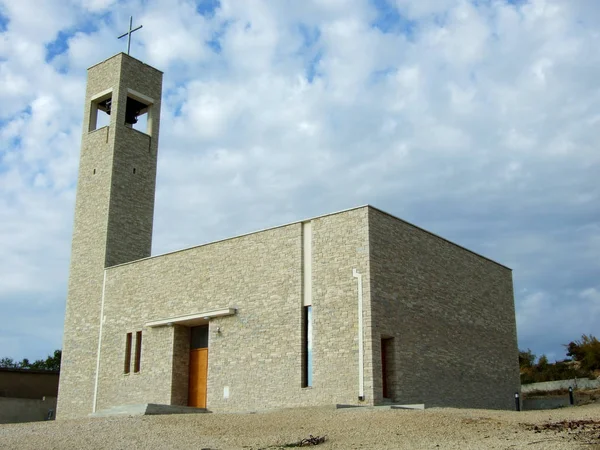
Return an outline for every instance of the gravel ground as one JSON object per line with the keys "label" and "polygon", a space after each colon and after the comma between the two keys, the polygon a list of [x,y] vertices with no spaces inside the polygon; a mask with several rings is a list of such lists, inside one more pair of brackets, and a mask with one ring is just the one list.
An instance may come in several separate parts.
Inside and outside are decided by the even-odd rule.
{"label": "gravel ground", "polygon": [[208,414],[117,417],[0,425],[0,448],[15,449],[216,449],[277,449],[309,437],[327,435],[326,442],[311,448],[326,449],[548,449],[578,448],[600,449],[600,403],[556,410],[521,412],[434,408],[423,411],[394,410],[358,408],[336,410],[330,407],[291,409],[261,413],[229,414]]}

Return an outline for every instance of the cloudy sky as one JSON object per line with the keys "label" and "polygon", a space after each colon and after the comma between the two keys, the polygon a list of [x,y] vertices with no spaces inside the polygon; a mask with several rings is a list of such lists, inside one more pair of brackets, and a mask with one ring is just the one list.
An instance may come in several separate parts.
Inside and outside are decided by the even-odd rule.
{"label": "cloudy sky", "polygon": [[87,67],[126,49],[126,42],[115,38],[128,28],[130,14],[143,28],[133,35],[132,55],[164,71],[164,81],[153,255],[275,225],[369,203],[513,268],[519,345],[562,360],[565,344],[585,333],[600,335],[600,2],[593,0],[195,0],[0,0],[0,357],[40,359],[61,345]]}

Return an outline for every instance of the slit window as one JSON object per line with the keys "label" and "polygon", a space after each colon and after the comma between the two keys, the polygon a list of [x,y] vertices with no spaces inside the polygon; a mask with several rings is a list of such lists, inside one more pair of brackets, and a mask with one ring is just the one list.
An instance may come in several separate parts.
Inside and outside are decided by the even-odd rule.
{"label": "slit window", "polygon": [[313,382],[312,377],[313,361],[312,354],[313,356],[312,317],[312,306],[305,306],[303,310],[302,343],[302,387],[311,387]]}
{"label": "slit window", "polygon": [[384,398],[394,398],[394,388],[395,384],[394,367],[394,337],[381,337],[381,352],[382,384],[382,393]]}
{"label": "slit window", "polygon": [[124,373],[126,374],[130,373],[131,358],[132,340],[132,333],[127,333],[126,338],[125,350],[124,367]]}
{"label": "slit window", "polygon": [[138,373],[140,372],[141,360],[141,355],[142,337],[142,333],[143,332],[140,331],[136,332],[135,352],[134,369],[134,373]]}

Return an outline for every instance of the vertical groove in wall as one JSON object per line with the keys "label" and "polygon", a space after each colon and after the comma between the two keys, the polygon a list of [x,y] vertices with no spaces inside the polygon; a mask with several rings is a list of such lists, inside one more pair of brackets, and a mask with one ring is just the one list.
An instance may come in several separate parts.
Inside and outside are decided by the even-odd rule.
{"label": "vertical groove in wall", "polygon": [[312,306],[312,222],[302,222],[302,279],[303,287],[302,292],[303,302],[303,306]]}
{"label": "vertical groove in wall", "polygon": [[307,306],[312,306],[312,224],[310,221],[301,223],[301,237],[302,241],[301,262],[301,270],[302,286],[301,293],[302,301],[300,318],[301,316],[301,387],[307,387],[310,385],[309,364],[309,351],[308,347],[309,339],[308,333],[309,333],[308,325]]}
{"label": "vertical groove in wall", "polygon": [[367,396],[376,401],[376,396],[374,378],[377,371],[375,368],[381,359],[377,357],[376,347],[381,335],[374,321],[376,315],[375,292],[377,284],[377,271],[373,263],[373,238],[372,234],[373,218],[372,207],[368,206],[366,208],[367,219],[366,224],[366,241],[368,249],[367,254],[367,269],[365,272],[367,283],[366,291],[363,295],[366,333],[365,340],[367,364],[365,370]]}

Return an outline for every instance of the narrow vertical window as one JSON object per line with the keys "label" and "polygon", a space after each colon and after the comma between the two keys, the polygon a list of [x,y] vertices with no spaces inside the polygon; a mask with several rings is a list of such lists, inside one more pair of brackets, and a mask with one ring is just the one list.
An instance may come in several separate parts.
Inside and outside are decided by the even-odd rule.
{"label": "narrow vertical window", "polygon": [[305,306],[303,313],[303,323],[302,338],[303,342],[302,349],[302,355],[303,359],[302,364],[302,387],[312,387],[312,350],[313,352],[312,343],[312,306]]}
{"label": "narrow vertical window", "polygon": [[136,373],[140,372],[141,356],[142,337],[142,333],[143,332],[140,331],[136,332],[135,354],[134,367],[134,373]]}
{"label": "narrow vertical window", "polygon": [[395,384],[394,361],[394,338],[385,338],[381,337],[381,352],[382,362],[381,366],[382,370],[382,393],[384,398],[393,398],[394,394],[393,389]]}
{"label": "narrow vertical window", "polygon": [[132,342],[132,333],[127,333],[126,338],[125,354],[124,365],[124,373],[126,374],[130,373],[131,356]]}

